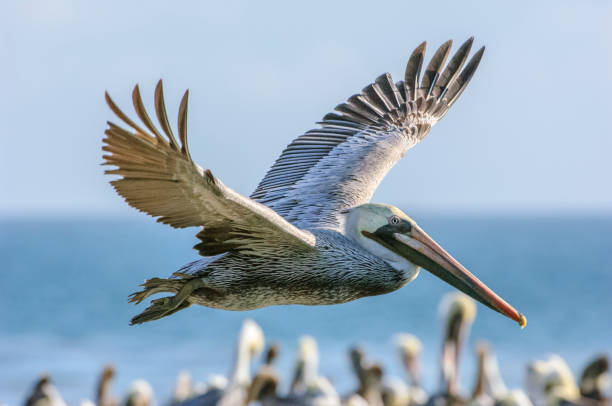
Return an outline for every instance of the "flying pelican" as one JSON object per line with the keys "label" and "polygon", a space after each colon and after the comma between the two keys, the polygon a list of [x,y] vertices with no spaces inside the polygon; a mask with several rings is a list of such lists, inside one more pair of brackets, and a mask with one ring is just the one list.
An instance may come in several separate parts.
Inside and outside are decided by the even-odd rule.
{"label": "flying pelican", "polygon": [[178,117],[178,142],[173,134],[167,117],[161,80],[155,89],[155,110],[162,131],[156,128],[145,109],[137,85],[132,94],[134,107],[142,125],[137,124],[121,111],[106,92],[106,100],[111,109],[130,129],[125,129],[109,121],[103,148],[105,164],[116,167],[105,172],[120,177],[110,183],[128,204],[175,228],[201,227],[195,248],[204,258],[186,265],[167,279],[153,278],[145,282],[143,290],[132,295],[130,300],[137,303],[156,293],[169,292],[175,295],[154,300],[146,310],[130,321],[135,324],[162,318],[194,304],[229,310],[245,310],[284,304],[322,305],[343,303],[363,297],[393,292],[414,279],[422,267],[487,306],[524,326],[527,319],[467,270],[421,229],[411,218],[393,206],[368,203],[379,183],[406,151],[422,140],[462,94],[478,66],[484,51],[484,46],[465,64],[473,42],[470,37],[445,66],[452,42],[448,41],[437,50],[421,77],[426,45],[422,43],[410,56],[403,81],[395,82],[385,73],[323,118],[318,127],[296,138],[282,153],[249,199],[227,187],[209,170],[204,170],[192,160],[187,141],[188,90],[181,101]]}

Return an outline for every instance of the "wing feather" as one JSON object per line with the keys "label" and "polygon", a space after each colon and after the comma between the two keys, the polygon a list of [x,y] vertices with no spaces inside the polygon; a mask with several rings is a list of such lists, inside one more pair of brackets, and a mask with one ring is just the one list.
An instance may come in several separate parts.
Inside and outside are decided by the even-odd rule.
{"label": "wing feather", "polygon": [[469,38],[458,50],[445,67],[453,41],[448,41],[440,46],[428,64],[421,80],[421,71],[424,63],[426,43],[419,45],[408,60],[403,80],[396,83],[388,73],[383,74],[357,94],[337,106],[318,123],[320,127],[307,132],[288,145],[252,194],[252,198],[272,208],[290,222],[302,228],[321,227],[339,229],[342,223],[341,211],[368,202],[383,177],[408,149],[424,138],[435,123],[442,118],[464,90],[474,73],[482,56],[482,50],[478,51],[462,71],[463,66],[471,49],[473,38]]}
{"label": "wing feather", "polygon": [[409,59],[405,72],[404,84],[409,101],[417,98],[417,90],[419,86],[419,79],[421,70],[425,55],[426,46],[426,42],[423,43],[417,47]]}
{"label": "wing feather", "polygon": [[188,92],[182,97],[178,117],[178,134],[180,145],[175,139],[169,124],[165,108],[161,80],[156,87],[155,96],[156,115],[162,128],[161,132],[156,128],[144,107],[138,86],[133,89],[132,98],[136,112],[147,131],[131,120],[121,111],[106,93],[106,99],[111,109],[131,130],[127,130],[110,122],[104,140],[104,164],[116,167],[104,173],[120,176],[110,183],[129,205],[154,217],[161,222],[177,228],[201,226],[202,230],[196,236],[202,241],[195,247],[201,254],[206,256],[235,251],[256,255],[264,250],[271,250],[283,246],[298,250],[309,249],[314,245],[314,238],[311,233],[303,231],[290,224],[271,209],[239,194],[226,186],[208,170],[204,170],[192,161],[187,142],[187,130]]}

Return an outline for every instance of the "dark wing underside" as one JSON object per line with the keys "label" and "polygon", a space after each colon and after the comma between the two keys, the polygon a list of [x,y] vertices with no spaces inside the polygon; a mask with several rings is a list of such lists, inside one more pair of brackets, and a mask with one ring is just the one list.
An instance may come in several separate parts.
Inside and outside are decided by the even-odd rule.
{"label": "dark wing underside", "polygon": [[260,183],[251,198],[269,207],[300,228],[324,227],[338,230],[342,220],[340,211],[368,202],[382,179],[408,149],[424,138],[435,123],[442,118],[464,90],[479,64],[485,48],[478,50],[463,69],[473,42],[471,37],[459,49],[445,66],[453,41],[446,42],[435,53],[421,77],[426,43],[421,44],[412,54],[407,64],[404,81],[395,83],[389,74],[382,75],[356,95],[339,105],[319,123],[320,127],[307,132],[289,144]]}

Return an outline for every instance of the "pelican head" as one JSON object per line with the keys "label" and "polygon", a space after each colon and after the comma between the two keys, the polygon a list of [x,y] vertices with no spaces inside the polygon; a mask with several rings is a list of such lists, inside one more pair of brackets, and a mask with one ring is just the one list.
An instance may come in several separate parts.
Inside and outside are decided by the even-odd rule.
{"label": "pelican head", "polygon": [[558,355],[552,354],[547,359],[534,361],[527,365],[526,381],[526,385],[529,396],[535,405],[544,404],[556,405],[563,401],[567,401],[577,403],[580,397],[580,392],[573,375],[565,360]]}
{"label": "pelican head", "polygon": [[399,350],[402,362],[410,377],[412,386],[416,388],[420,386],[420,376],[419,357],[422,351],[422,343],[417,337],[411,334],[398,334],[395,338],[396,345]]}
{"label": "pelican head", "polygon": [[232,377],[228,385],[232,386],[233,384],[244,385],[249,385],[251,381],[250,376],[250,365],[253,358],[256,355],[262,350],[265,342],[262,329],[251,319],[246,319],[243,323],[239,335],[235,361],[233,369]]}
{"label": "pelican head", "polygon": [[257,354],[263,349],[265,341],[263,333],[261,329],[253,320],[247,319],[243,323],[239,339],[239,346],[243,348],[248,354],[250,359]]}
{"label": "pelican head", "polygon": [[125,401],[125,406],[150,406],[153,402],[154,399],[153,390],[151,386],[147,381],[142,379],[139,379],[132,382],[130,386],[127,398]]}
{"label": "pelican head", "polygon": [[318,347],[316,341],[313,337],[305,335],[301,337],[299,341],[298,352],[297,350],[295,368],[293,380],[291,384],[291,393],[303,394],[307,389],[309,384],[315,380],[318,375],[318,368],[319,360]]}
{"label": "pelican head", "polygon": [[396,269],[406,272],[406,280],[410,281],[418,275],[419,266],[421,267],[490,308],[516,321],[524,328],[526,321],[525,317],[517,311],[472,274],[433,240],[409,217],[397,208],[389,205],[369,203],[355,207],[346,211],[345,228],[345,234],[371,253],[383,259]]}

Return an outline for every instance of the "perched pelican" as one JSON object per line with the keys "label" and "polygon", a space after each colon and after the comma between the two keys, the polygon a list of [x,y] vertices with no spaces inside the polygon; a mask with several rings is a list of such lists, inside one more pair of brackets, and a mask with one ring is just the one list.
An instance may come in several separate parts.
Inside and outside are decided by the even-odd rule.
{"label": "perched pelican", "polygon": [[177,377],[173,392],[172,397],[170,404],[174,405],[185,401],[192,397],[194,391],[191,374],[188,371],[184,370],[180,371]]}
{"label": "perched pelican", "polygon": [[606,392],[610,385],[609,362],[608,357],[604,355],[600,355],[594,359],[586,366],[581,375],[580,384],[579,388],[583,400],[587,399],[592,401],[590,404],[596,405],[611,404],[610,399],[606,397]]}
{"label": "perched pelican", "polygon": [[147,381],[143,379],[139,379],[132,382],[129,389],[128,394],[124,403],[125,406],[150,406],[154,404],[154,394],[153,389]]}
{"label": "perched pelican", "polygon": [[318,366],[319,362],[318,347],[315,339],[310,336],[302,336],[299,340],[298,349],[296,359],[294,374],[290,388],[290,394],[301,394],[305,393],[308,387],[318,376]]}
{"label": "perched pelican", "polygon": [[359,386],[356,392],[359,395],[371,406],[383,406],[382,382],[383,370],[379,364],[368,362],[365,357],[364,350],[358,347],[355,347],[350,350],[349,355],[352,368],[358,379]]}
{"label": "perched pelican", "polygon": [[263,364],[253,379],[249,388],[249,393],[247,403],[257,400],[264,404],[265,404],[264,399],[276,398],[276,394],[279,381],[279,375],[273,365],[274,360],[278,357],[279,347],[276,343],[269,346],[269,347]]}
{"label": "perched pelican", "polygon": [[407,151],[424,138],[461,95],[476,70],[484,51],[484,46],[465,64],[473,42],[470,37],[445,66],[452,42],[446,42],[436,51],[421,77],[426,44],[422,43],[409,58],[403,81],[394,82],[389,74],[385,74],[327,114],[317,127],[296,139],[284,150],[249,199],[224,185],[210,170],[204,170],[193,161],[187,143],[187,114],[188,92],[183,96],[178,115],[178,142],[173,133],[167,117],[161,80],[155,90],[155,108],[161,131],[154,124],[144,107],[138,86],[133,90],[133,104],[142,124],[137,124],[121,111],[106,93],[106,99],[111,109],[130,129],[109,122],[103,147],[105,164],[115,167],[105,173],[120,176],[110,183],[128,204],[175,228],[203,227],[196,237],[201,241],[194,247],[204,258],[186,265],[167,279],[154,278],[145,282],[143,290],[132,295],[130,300],[137,303],[156,293],[169,292],[174,295],[153,300],[149,308],[132,319],[133,324],[159,319],[194,304],[229,310],[244,310],[284,304],[318,305],[343,303],[363,297],[395,291],[416,277],[420,266],[486,305],[525,326],[525,318],[466,269],[424,232],[412,219],[395,207],[368,202],[384,176]]}
{"label": "perched pelican", "polygon": [[491,354],[488,344],[482,341],[477,343],[476,347],[477,359],[477,373],[470,403],[473,406],[493,406],[498,399],[502,399],[508,392],[499,372],[497,361],[493,354]]}
{"label": "perched pelican", "polygon": [[276,351],[269,351],[265,364],[254,378],[249,393],[249,401],[256,400],[263,406],[340,406],[340,400],[333,386],[325,378],[318,376],[318,352],[316,342],[311,336],[305,336],[300,339],[298,348],[295,371],[289,394],[285,396],[277,395],[279,380],[278,374],[271,366],[272,359],[276,356]]}
{"label": "perched pelican", "polygon": [[399,350],[402,362],[403,365],[409,377],[409,405],[421,405],[427,403],[427,394],[422,386],[420,364],[419,360],[422,349],[422,344],[418,338],[411,334],[398,334],[395,338],[396,344]]}
{"label": "perched pelican", "polygon": [[495,403],[495,406],[533,406],[533,405],[524,391],[516,389],[507,393],[500,399]]}
{"label": "perched pelican", "polygon": [[560,356],[552,354],[546,360],[537,360],[527,365],[526,386],[528,396],[535,406],[549,406],[567,404],[577,404],[580,398],[580,392],[573,375],[567,363]]}
{"label": "perched pelican", "polygon": [[441,357],[440,361],[441,365],[441,372],[440,381],[441,387],[439,393],[429,399],[428,405],[436,405],[440,403],[441,399],[449,405],[461,405],[466,404],[466,400],[460,395],[458,387],[459,377],[459,362],[462,349],[476,315],[476,305],[470,298],[463,294],[458,292],[453,292],[444,296],[440,304],[440,313],[444,322],[444,328]]}
{"label": "perched pelican", "polygon": [[395,377],[386,377],[381,386],[381,395],[383,406],[407,406],[411,405],[410,390],[406,383],[399,378]]}
{"label": "perched pelican", "polygon": [[330,382],[324,377],[319,375],[318,369],[319,361],[319,355],[317,342],[312,336],[302,336],[299,341],[295,371],[291,386],[289,395],[286,400],[292,400],[295,404],[306,405],[338,405],[340,402],[340,398]]}
{"label": "perched pelican", "polygon": [[96,402],[97,406],[118,406],[118,401],[112,391],[112,382],[115,376],[115,370],[113,366],[109,364],[110,365],[105,365],[99,379],[96,390]]}
{"label": "perched pelican", "polygon": [[245,405],[248,399],[249,393],[249,388],[251,384],[250,371],[251,362],[254,356],[262,350],[264,345],[264,338],[262,330],[254,321],[247,319],[243,323],[238,340],[233,369],[229,382],[224,389],[212,389],[201,395],[189,399],[178,404],[182,406],[224,406]]}
{"label": "perched pelican", "polygon": [[42,375],[36,383],[31,393],[24,404],[27,406],[66,406],[66,404],[55,386],[51,382],[49,375]]}

